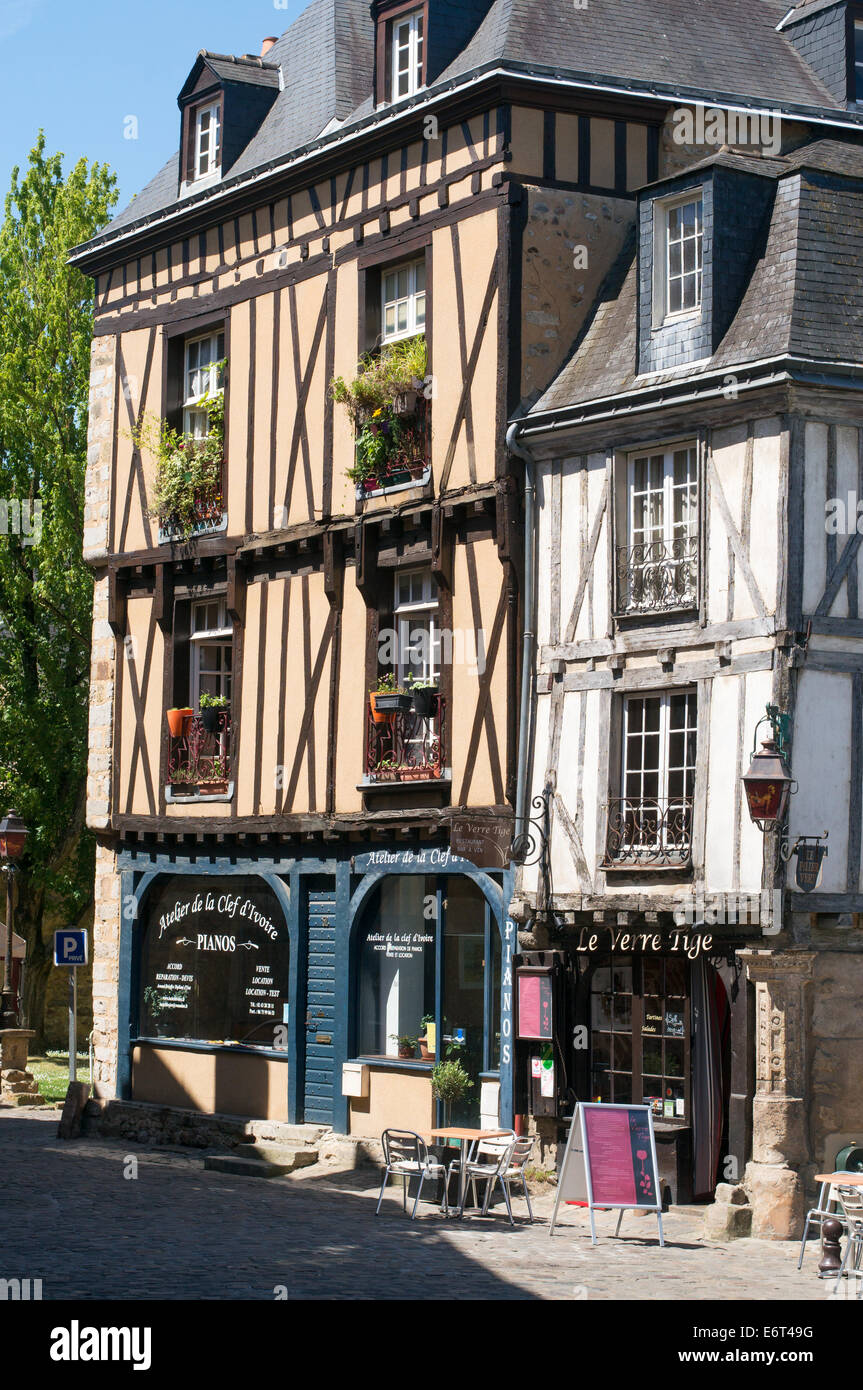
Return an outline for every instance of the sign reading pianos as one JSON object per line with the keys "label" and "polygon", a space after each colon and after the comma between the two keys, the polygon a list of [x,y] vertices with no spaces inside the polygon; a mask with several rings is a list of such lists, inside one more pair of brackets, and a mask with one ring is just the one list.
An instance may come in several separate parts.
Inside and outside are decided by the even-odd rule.
{"label": "sign reading pianos", "polygon": [[289,933],[275,892],[258,877],[194,879],[178,875],[162,879],[146,901],[140,960],[139,1036],[217,1043],[237,1043],[286,1050],[289,991]]}

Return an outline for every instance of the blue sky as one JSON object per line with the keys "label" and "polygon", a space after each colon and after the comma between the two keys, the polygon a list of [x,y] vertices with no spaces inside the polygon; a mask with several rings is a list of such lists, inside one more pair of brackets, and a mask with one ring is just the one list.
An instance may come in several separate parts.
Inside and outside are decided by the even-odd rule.
{"label": "blue sky", "polygon": [[[48,151],[62,150],[71,162],[81,156],[109,163],[118,175],[121,207],[157,172],[178,146],[179,118],[176,97],[200,48],[229,53],[259,53],[264,37],[281,34],[306,6],[307,0],[158,0],[0,0],[0,198],[5,197],[14,165],[24,164],[40,127],[45,128]],[[123,138],[129,116],[138,118],[138,139]]]}

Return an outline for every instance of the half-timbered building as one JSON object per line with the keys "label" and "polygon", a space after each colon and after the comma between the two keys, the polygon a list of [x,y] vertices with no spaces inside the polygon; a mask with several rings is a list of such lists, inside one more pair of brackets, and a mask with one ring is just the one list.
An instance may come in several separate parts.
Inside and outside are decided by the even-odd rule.
{"label": "half-timbered building", "polygon": [[[474,1083],[459,1114],[508,1122],[530,1106],[514,1042],[512,966],[518,948],[512,842],[524,860],[529,786],[522,683],[533,676],[532,569],[531,453],[556,459],[540,477],[541,634],[538,791],[555,776],[554,887],[561,910],[608,911],[618,889],[589,833],[622,729],[615,704],[637,668],[662,673],[665,741],[682,738],[701,800],[699,843],[706,844],[704,734],[714,667],[747,693],[739,724],[770,692],[775,652],[796,652],[775,542],[742,518],[743,497],[777,490],[784,445],[761,417],[709,453],[706,416],[664,423],[661,463],[655,433],[614,433],[613,451],[651,445],[644,488],[687,519],[715,508],[730,579],[722,596],[689,539],[685,625],[672,601],[670,634],[611,590],[613,492],[607,424],[589,422],[590,443],[561,452],[559,406],[573,402],[571,348],[610,311],[600,289],[625,258],[651,189],[707,152],[677,140],[671,114],[686,97],[759,119],[780,112],[789,144],[810,138],[814,124],[859,125],[777,4],[640,3],[519,5],[512,0],[316,0],[257,56],[200,51],[179,94],[179,150],[117,220],[72,258],[96,280],[85,551],[96,578],[88,820],[99,841],[93,987],[99,1094],[207,1112],[310,1122],[373,1137],[388,1123],[427,1131],[435,1113],[429,1074],[436,1058],[460,1056]],[[637,391],[666,369],[714,354],[735,317],[757,242],[787,167],[710,166],[711,209],[736,208],[707,332],[691,352],[683,335],[651,336]],[[591,352],[590,400],[614,394],[634,414],[629,339],[614,331]],[[756,881],[759,843],[734,815],[723,832],[732,889]],[[674,288],[686,317],[694,243],[687,213],[673,224],[686,270]],[[620,913],[650,912],[636,861]],[[710,481],[741,455],[741,480],[719,492]],[[565,1082],[561,1114],[583,1082]],[[679,705],[680,662],[692,659]]]}
{"label": "half-timbered building", "polygon": [[[593,307],[589,326],[555,383],[520,421],[512,439],[535,474],[538,514],[538,644],[534,706],[533,813],[548,834],[548,856],[523,876],[522,942],[561,971],[567,1030],[553,1046],[557,1085],[583,1099],[652,1105],[662,1174],[677,1200],[708,1197],[723,1182],[716,1230],[798,1237],[820,1173],[860,1137],[863,1062],[857,1007],[863,980],[861,860],[861,681],[858,499],[863,457],[860,398],[863,148],[855,131],[781,121],[781,143],[761,127],[755,140],[697,143],[698,110],[674,112],[662,143],[687,130],[686,159],[638,192],[627,244]],[[794,779],[787,818],[760,828],[750,817],[743,781],[756,747],[772,733],[766,707]],[[803,5],[787,17],[808,33],[840,6]],[[537,1096],[537,1112],[553,1140],[560,1107]],[[853,58],[854,28],[841,20],[843,73]],[[824,53],[813,38],[806,52],[817,70]],[[857,91],[842,85],[842,98],[853,112]]]}

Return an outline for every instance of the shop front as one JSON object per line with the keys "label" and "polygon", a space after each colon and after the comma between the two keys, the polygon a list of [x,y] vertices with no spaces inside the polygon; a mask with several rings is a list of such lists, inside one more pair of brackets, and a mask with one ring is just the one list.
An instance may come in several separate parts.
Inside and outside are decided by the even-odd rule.
{"label": "shop front", "polygon": [[504,874],[482,871],[443,846],[413,851],[380,849],[328,858],[207,860],[126,852],[121,856],[122,900],[118,1013],[118,1092],[123,1098],[198,1112],[331,1126],[336,1132],[377,1139],[387,1126],[426,1130],[443,1118],[430,1081],[437,1061],[458,1061],[471,1083],[451,1112],[452,1123],[511,1122],[512,1022],[512,967],[516,926],[504,917]]}
{"label": "shop front", "polygon": [[[739,1182],[749,1156],[754,1082],[751,992],[738,953],[739,942],[703,927],[671,928],[635,923],[623,929],[603,925],[567,926],[558,951],[526,953],[517,959],[518,999],[530,997],[519,977],[559,969],[561,984],[556,994],[549,985],[550,1017],[547,1041],[532,1023],[518,1018],[519,1048],[517,1097],[534,1115],[563,1120],[577,1101],[649,1105],[652,1111],[661,1176],[673,1203],[712,1199],[718,1182]],[[550,1084],[540,1086],[545,1065]]]}

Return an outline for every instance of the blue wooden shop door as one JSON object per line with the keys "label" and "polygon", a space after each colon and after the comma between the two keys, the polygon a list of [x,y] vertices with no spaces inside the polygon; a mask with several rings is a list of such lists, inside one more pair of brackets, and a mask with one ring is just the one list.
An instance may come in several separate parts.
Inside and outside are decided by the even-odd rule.
{"label": "blue wooden shop door", "polygon": [[308,1123],[331,1125],[333,1121],[334,1079],[335,979],[335,893],[310,890],[308,901],[308,956],[304,1120]]}

